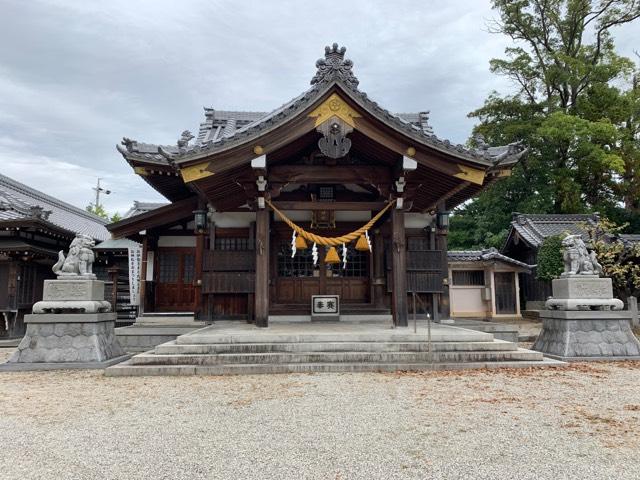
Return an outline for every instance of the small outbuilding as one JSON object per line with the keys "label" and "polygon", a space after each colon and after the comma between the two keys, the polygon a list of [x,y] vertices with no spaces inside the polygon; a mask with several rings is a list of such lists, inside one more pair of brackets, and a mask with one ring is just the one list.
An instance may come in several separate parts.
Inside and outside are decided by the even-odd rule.
{"label": "small outbuilding", "polygon": [[573,235],[577,234],[582,235],[584,240],[588,240],[587,229],[597,225],[599,218],[597,214],[523,214],[515,212],[513,217],[508,235],[504,245],[501,250],[503,254],[526,264],[534,266],[530,275],[519,276],[522,289],[523,306],[527,310],[538,310],[544,308],[544,302],[552,294],[550,281],[537,279],[536,275],[535,266],[538,262],[538,252],[545,239],[549,237],[569,234]]}
{"label": "small outbuilding", "polygon": [[521,318],[520,301],[520,291],[519,274],[529,274],[532,268],[525,263],[503,255],[495,248],[476,251],[448,251],[448,257],[450,302],[451,318],[499,319]]}
{"label": "small outbuilding", "polygon": [[34,302],[41,300],[43,281],[54,277],[51,268],[58,258],[58,252],[66,249],[77,233],[89,236],[98,242],[111,237],[105,226],[107,220],[41,192],[1,174],[0,175],[0,337],[18,337],[24,334],[23,315],[30,312]]}

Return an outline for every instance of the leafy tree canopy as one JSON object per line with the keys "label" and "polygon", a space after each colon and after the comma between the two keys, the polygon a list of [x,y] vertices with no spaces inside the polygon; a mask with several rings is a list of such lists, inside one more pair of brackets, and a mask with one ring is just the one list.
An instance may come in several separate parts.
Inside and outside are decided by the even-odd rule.
{"label": "leafy tree canopy", "polygon": [[493,92],[481,107],[468,115],[479,120],[473,135],[482,134],[488,143],[496,145],[522,141],[529,147],[529,153],[513,170],[511,177],[496,183],[474,200],[460,207],[452,217],[450,243],[453,248],[500,247],[506,236],[512,212],[541,213],[582,213],[598,211],[619,222],[628,222],[628,230],[640,231],[640,78],[632,61],[616,54],[611,30],[616,26],[634,21],[640,16],[640,2],[636,0],[493,0],[493,6],[499,16],[489,25],[492,32],[509,36],[515,44],[505,50],[505,58],[490,60],[491,72],[512,79],[517,91],[507,95]]}
{"label": "leafy tree canopy", "polygon": [[110,216],[106,210],[102,205],[95,206],[92,202],[86,207],[86,211],[87,211],[107,220],[114,222],[118,221],[122,219],[121,215],[117,212]]}

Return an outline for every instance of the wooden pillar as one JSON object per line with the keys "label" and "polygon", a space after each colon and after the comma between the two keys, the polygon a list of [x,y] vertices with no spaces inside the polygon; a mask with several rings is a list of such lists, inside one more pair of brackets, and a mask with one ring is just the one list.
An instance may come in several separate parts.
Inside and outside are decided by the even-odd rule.
{"label": "wooden pillar", "polygon": [[385,284],[386,278],[386,271],[384,263],[384,240],[381,232],[379,229],[374,232],[373,243],[373,296],[372,303],[379,308],[384,307],[386,290]]}
{"label": "wooden pillar", "polygon": [[196,233],[196,245],[194,263],[194,319],[199,321],[202,317],[202,305],[203,307],[202,290],[203,264],[204,260],[205,236],[205,232],[198,230]]}
{"label": "wooden pillar", "polygon": [[256,243],[255,248],[256,256],[254,301],[255,301],[254,313],[256,325],[260,327],[268,327],[269,301],[269,234],[270,214],[269,209],[264,209],[258,209],[256,213]]}
{"label": "wooden pillar", "polygon": [[112,301],[112,312],[117,312],[117,308],[118,298],[117,300],[118,285],[119,271],[118,267],[111,267],[107,269],[109,279],[112,283],[111,297]]}
{"label": "wooden pillar", "polygon": [[146,286],[148,255],[148,236],[145,234],[143,238],[141,260],[140,276],[139,295],[139,300],[138,315],[141,316],[143,315],[145,310],[146,290]]}
{"label": "wooden pillar", "polygon": [[[450,318],[450,300],[449,287],[448,264],[448,228],[439,228],[436,224],[436,249],[441,252],[442,284],[442,292],[439,296],[439,314],[440,320],[446,320]],[[445,209],[442,201],[438,207],[438,211],[444,211]]]}
{"label": "wooden pillar", "polygon": [[394,208],[391,211],[392,235],[392,276],[393,280],[392,299],[392,308],[395,326],[408,326],[407,280],[406,277],[406,242],[404,222],[404,214],[401,210]]}

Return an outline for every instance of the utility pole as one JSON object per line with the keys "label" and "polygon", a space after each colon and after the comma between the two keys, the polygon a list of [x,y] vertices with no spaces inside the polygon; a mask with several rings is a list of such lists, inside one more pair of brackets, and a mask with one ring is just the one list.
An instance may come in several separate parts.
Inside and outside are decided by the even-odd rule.
{"label": "utility pole", "polygon": [[97,181],[97,186],[92,188],[96,193],[95,201],[94,206],[95,209],[99,208],[100,203],[100,193],[105,193],[103,194],[108,195],[112,192],[110,190],[102,188],[100,184],[100,182],[102,178],[98,178]]}

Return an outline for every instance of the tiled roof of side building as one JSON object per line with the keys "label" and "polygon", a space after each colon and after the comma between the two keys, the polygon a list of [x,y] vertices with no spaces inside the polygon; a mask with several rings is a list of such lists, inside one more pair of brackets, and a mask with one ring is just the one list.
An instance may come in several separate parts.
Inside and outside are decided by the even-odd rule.
{"label": "tiled roof of side building", "polygon": [[552,236],[566,234],[576,234],[585,235],[585,225],[596,225],[598,221],[598,214],[526,214],[514,213],[511,225],[511,229],[507,243],[515,232],[521,238],[532,246],[536,248],[541,245],[545,238]]}
{"label": "tiled roof of side building", "polygon": [[122,218],[128,218],[159,208],[168,204],[169,203],[163,202],[146,202],[134,201],[133,206],[124,214]]}
{"label": "tiled roof of side building", "polygon": [[0,175],[0,220],[15,220],[23,218],[33,218],[33,213],[41,210],[41,218],[56,226],[75,233],[85,234],[97,240],[104,240],[111,237],[105,226],[109,221],[84,210],[62,201],[1,174]]}
{"label": "tiled roof of side building", "polygon": [[617,237],[620,240],[625,243],[638,244],[640,244],[640,234],[618,234]]}
{"label": "tiled roof of side building", "polygon": [[471,262],[490,261],[492,260],[499,261],[517,266],[523,268],[530,270],[531,266],[500,253],[497,249],[493,248],[481,250],[452,251],[448,251],[447,254],[449,262]]}

